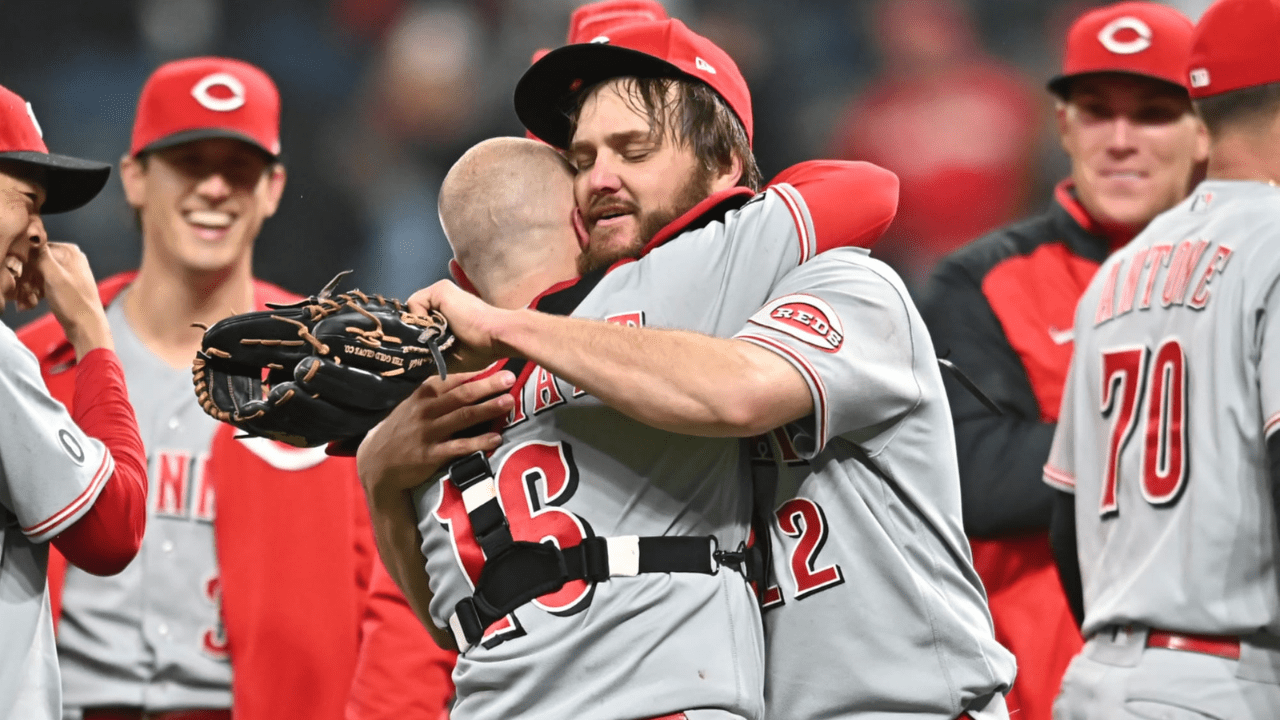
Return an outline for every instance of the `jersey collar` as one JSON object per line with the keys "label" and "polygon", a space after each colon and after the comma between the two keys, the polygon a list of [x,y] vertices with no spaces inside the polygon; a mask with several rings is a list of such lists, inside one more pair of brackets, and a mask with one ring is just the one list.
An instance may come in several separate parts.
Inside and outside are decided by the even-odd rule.
{"label": "jersey collar", "polygon": [[1112,252],[1124,246],[1134,237],[1137,233],[1117,232],[1109,231],[1091,217],[1079,200],[1076,193],[1074,181],[1069,178],[1060,182],[1054,189],[1054,197],[1056,201],[1079,226],[1091,235],[1105,240]]}
{"label": "jersey collar", "polygon": [[714,193],[664,227],[646,244],[641,253],[642,257],[683,232],[698,229],[723,218],[727,213],[740,207],[757,194],[749,188],[738,186]]}

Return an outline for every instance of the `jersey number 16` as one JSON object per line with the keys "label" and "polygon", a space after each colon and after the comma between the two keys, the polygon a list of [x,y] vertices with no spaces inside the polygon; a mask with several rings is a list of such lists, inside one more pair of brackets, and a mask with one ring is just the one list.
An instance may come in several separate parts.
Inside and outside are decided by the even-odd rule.
{"label": "jersey number 16", "polygon": [[1185,486],[1188,475],[1186,444],[1187,373],[1184,348],[1176,338],[1168,338],[1160,345],[1153,356],[1145,346],[1122,348],[1102,352],[1102,382],[1101,415],[1111,421],[1111,431],[1101,498],[1101,514],[1105,517],[1119,513],[1117,501],[1121,458],[1140,421],[1144,424],[1141,445],[1141,490],[1146,502],[1156,506],[1172,505],[1177,502]]}

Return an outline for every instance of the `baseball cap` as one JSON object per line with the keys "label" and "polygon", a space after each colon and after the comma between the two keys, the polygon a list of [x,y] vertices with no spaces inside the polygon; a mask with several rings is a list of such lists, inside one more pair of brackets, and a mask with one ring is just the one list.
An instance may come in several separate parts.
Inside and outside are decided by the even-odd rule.
{"label": "baseball cap", "polygon": [[106,183],[110,173],[111,165],[49,153],[42,137],[42,132],[30,103],[0,85],[0,158],[44,168],[46,199],[41,209],[41,214],[61,213],[81,207],[94,198]]}
{"label": "baseball cap", "polygon": [[[594,38],[607,33],[615,28],[629,23],[662,20],[668,18],[665,8],[655,0],[602,0],[580,6],[571,13],[567,39],[568,44],[589,42]],[[551,50],[542,48],[533,53],[531,64],[537,62]]]}
{"label": "baseball cap", "polygon": [[1203,98],[1231,91],[1280,81],[1280,0],[1219,0],[1205,12],[1195,30],[1189,64],[1188,77],[1192,98]]}
{"label": "baseball cap", "polygon": [[133,129],[130,154],[136,156],[141,153],[208,138],[232,138],[251,144],[274,158],[281,152],[279,136],[280,100],[276,86],[267,74],[253,65],[237,60],[218,57],[198,57],[169,62],[159,67],[147,80],[140,96]]}
{"label": "baseball cap", "polygon": [[627,23],[594,38],[590,42],[567,45],[549,52],[525,72],[515,89],[515,109],[523,124],[537,137],[556,147],[565,148],[569,142],[570,122],[564,104],[576,90],[613,78],[633,76],[646,78],[669,77],[693,80],[709,85],[725,102],[743,124],[748,140],[752,139],[753,125],[749,89],[737,66],[727,54],[708,39],[695,33],[677,19]]}
{"label": "baseball cap", "polygon": [[1066,98],[1071,80],[1079,75],[1103,72],[1118,72],[1148,77],[1185,87],[1185,69],[1191,46],[1193,23],[1177,10],[1154,2],[1121,2],[1086,12],[1077,19],[1068,31],[1063,71],[1047,83],[1048,89],[1060,97]]}
{"label": "baseball cap", "polygon": [[669,19],[664,7],[654,0],[602,0],[579,7],[571,14],[567,42],[571,44],[588,42],[621,26],[636,22],[649,22]]}

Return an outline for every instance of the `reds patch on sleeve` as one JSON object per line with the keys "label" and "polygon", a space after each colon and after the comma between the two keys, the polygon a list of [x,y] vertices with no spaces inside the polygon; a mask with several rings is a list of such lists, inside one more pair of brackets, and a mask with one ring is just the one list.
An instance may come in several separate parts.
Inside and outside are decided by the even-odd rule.
{"label": "reds patch on sleeve", "polygon": [[750,318],[750,322],[757,325],[779,331],[827,352],[837,352],[843,343],[844,333],[841,321],[831,306],[819,298],[807,295],[793,294],[773,300]]}

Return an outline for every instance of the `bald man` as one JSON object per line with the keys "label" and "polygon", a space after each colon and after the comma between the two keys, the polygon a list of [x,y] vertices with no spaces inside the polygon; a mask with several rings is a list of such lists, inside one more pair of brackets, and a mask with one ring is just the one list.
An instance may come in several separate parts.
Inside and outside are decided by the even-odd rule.
{"label": "bald man", "polygon": [[[456,257],[450,268],[456,279],[494,306],[510,309],[524,308],[543,290],[577,276],[576,262],[580,249],[573,222],[573,170],[558,153],[543,143],[519,138],[494,138],[475,145],[456,162],[443,181],[438,201],[441,223]],[[507,415],[513,400],[505,392],[515,381],[507,372],[473,382],[476,373],[450,374],[448,381],[430,379],[396,409],[361,445],[357,460],[370,508],[377,546],[387,568],[414,611],[441,647],[452,649],[455,645],[452,635],[436,626],[427,609],[432,595],[423,563],[417,514],[408,491],[453,460],[478,451],[491,451],[501,443],[501,435],[492,432],[469,438],[452,438],[461,430]],[[387,472],[377,460],[395,457],[396,465]],[[480,404],[482,399],[501,392],[505,394]],[[411,449],[410,457],[403,457],[403,449]]]}

